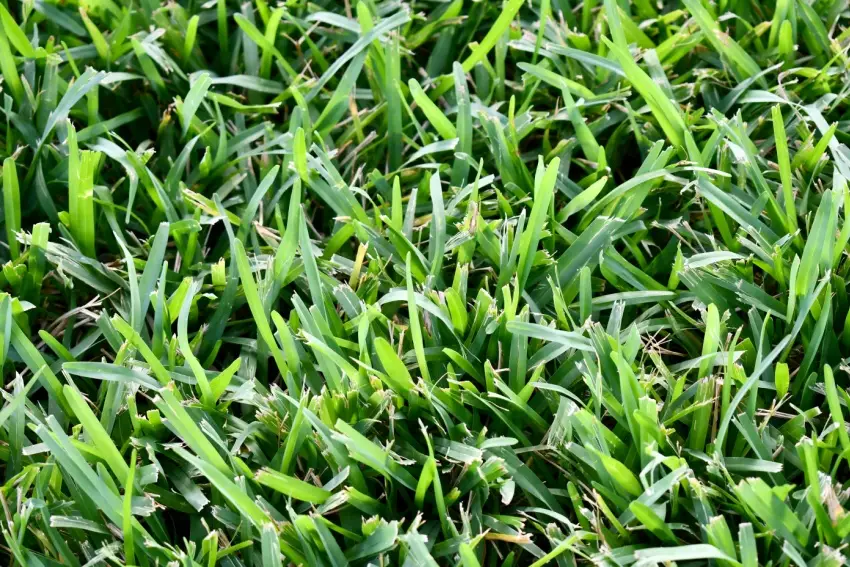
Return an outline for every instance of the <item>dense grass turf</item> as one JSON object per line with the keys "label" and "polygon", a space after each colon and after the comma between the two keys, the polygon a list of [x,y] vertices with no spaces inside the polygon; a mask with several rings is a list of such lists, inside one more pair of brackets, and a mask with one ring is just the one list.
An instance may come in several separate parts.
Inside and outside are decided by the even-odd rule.
{"label": "dense grass turf", "polygon": [[850,304],[846,283],[850,269],[849,13],[846,0],[709,1],[515,0],[208,1],[29,0],[0,7],[2,203],[0,366],[5,387],[0,415],[0,562],[37,567],[99,565],[238,567],[377,565],[604,565],[839,566],[850,544],[848,503]]}

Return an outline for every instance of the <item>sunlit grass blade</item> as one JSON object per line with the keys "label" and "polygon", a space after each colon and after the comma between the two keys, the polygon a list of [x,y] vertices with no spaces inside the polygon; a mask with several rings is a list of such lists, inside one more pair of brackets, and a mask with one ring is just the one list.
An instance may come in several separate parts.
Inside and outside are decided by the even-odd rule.
{"label": "sunlit grass blade", "polygon": [[3,162],[3,193],[4,215],[6,230],[7,242],[12,258],[16,260],[20,253],[20,246],[17,240],[17,234],[21,229],[21,206],[19,185],[15,160],[10,157]]}

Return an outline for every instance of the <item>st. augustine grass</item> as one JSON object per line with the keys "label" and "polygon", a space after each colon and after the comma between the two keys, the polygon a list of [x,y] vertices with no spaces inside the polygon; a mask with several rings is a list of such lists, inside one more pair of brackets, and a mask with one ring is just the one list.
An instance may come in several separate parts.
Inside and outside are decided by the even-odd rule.
{"label": "st. augustine grass", "polygon": [[0,254],[0,476],[0,563],[33,567],[133,566],[152,567],[671,565],[838,567],[850,551],[850,436],[845,422],[850,404],[850,146],[850,11],[846,0],[583,0],[327,0],[245,1],[3,0],[0,4],[2,219]]}

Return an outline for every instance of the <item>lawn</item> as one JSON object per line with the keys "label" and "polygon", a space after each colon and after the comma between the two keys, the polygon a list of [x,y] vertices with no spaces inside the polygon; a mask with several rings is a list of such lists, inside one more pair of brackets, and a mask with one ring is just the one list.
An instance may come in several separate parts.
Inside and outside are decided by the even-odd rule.
{"label": "lawn", "polygon": [[3,164],[0,227],[0,563],[30,567],[534,566],[839,567],[850,555],[850,296],[850,11],[847,0],[284,0],[178,0],[1,0],[0,5],[0,160]]}

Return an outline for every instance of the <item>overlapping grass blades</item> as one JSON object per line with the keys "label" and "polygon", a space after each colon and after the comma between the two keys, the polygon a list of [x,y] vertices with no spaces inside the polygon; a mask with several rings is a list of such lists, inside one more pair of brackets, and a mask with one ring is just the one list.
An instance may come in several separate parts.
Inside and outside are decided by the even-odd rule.
{"label": "overlapping grass blades", "polygon": [[632,2],[584,0],[284,2],[35,2],[0,4],[2,219],[0,250],[0,474],[0,561],[25,566],[160,565],[247,567],[374,565],[605,565],[838,566],[846,562],[850,537],[848,506],[850,302],[846,284],[849,273],[848,3],[837,0]]}

